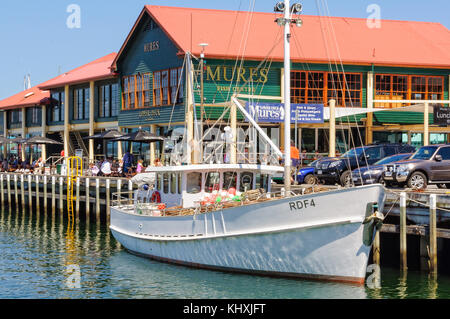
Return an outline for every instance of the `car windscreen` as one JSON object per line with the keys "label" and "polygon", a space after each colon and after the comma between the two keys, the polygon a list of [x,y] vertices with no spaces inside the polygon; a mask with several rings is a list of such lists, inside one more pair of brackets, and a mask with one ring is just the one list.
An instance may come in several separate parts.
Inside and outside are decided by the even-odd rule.
{"label": "car windscreen", "polygon": [[431,158],[436,151],[438,147],[436,146],[424,146],[426,147],[422,147],[410,158],[413,159],[420,159],[427,160]]}
{"label": "car windscreen", "polygon": [[406,155],[404,154],[400,154],[402,155],[396,155],[387,157],[380,160],[375,163],[374,165],[381,165],[390,163],[406,159],[410,156],[410,154]]}
{"label": "car windscreen", "polygon": [[363,148],[354,148],[341,155],[341,157],[359,157],[363,152]]}

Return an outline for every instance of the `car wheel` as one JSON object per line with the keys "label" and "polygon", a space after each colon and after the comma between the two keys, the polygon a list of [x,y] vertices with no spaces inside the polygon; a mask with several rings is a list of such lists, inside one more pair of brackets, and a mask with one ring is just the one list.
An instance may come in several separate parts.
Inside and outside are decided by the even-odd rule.
{"label": "car wheel", "polygon": [[340,180],[340,182],[342,186],[346,187],[350,187],[352,184],[351,177],[351,173],[350,171],[346,171],[341,175]]}
{"label": "car wheel", "polygon": [[306,176],[305,175],[304,182],[305,184],[309,184],[313,185],[317,183],[317,180],[315,176],[311,174],[310,174]]}
{"label": "car wheel", "polygon": [[427,187],[427,179],[425,175],[423,173],[419,172],[413,172],[407,182],[408,187],[414,189],[420,189],[420,190],[428,188]]}

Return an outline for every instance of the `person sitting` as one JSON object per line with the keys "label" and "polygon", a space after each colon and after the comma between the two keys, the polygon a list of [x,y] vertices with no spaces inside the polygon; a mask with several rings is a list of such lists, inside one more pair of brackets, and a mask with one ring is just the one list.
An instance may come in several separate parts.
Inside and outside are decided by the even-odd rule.
{"label": "person sitting", "polygon": [[157,158],[156,160],[155,158],[154,164],[156,167],[160,167],[163,166],[159,158]]}
{"label": "person sitting", "polygon": [[111,169],[111,164],[109,160],[107,159],[105,159],[101,165],[101,167],[100,169],[103,176],[110,176],[112,172]]}
{"label": "person sitting", "polygon": [[89,166],[89,171],[92,177],[93,176],[97,176],[99,172],[99,170],[98,166],[93,163],[89,164],[90,168]]}
{"label": "person sitting", "polygon": [[145,170],[143,166],[143,160],[141,159],[139,159],[137,164],[136,173],[140,173],[144,171]]}

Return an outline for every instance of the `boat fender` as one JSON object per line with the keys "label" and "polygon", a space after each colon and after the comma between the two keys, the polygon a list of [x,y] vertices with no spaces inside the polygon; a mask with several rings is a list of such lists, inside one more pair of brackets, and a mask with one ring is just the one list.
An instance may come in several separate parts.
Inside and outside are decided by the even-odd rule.
{"label": "boat fender", "polygon": [[151,202],[156,203],[161,203],[161,196],[159,192],[155,190],[152,194],[151,201]]}
{"label": "boat fender", "polygon": [[374,213],[367,217],[366,217],[362,223],[364,226],[364,244],[368,246],[370,246],[373,242],[375,232],[380,230],[382,226],[384,219],[384,215],[377,210]]}

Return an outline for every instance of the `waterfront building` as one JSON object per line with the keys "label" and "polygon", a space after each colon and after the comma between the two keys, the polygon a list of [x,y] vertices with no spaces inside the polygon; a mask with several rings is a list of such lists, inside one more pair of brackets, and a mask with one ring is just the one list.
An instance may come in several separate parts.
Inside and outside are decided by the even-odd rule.
{"label": "waterfront building", "polygon": [[[92,159],[98,154],[107,152],[118,157],[132,146],[85,140],[82,138],[108,128],[118,128],[128,133],[141,127],[162,136],[185,136],[184,127],[192,125],[193,118],[202,119],[203,132],[217,122],[221,129],[230,124],[230,113],[227,108],[234,93],[243,101],[283,102],[283,52],[282,29],[273,21],[278,17],[275,13],[245,12],[154,6],[145,6],[117,54],[108,55],[39,85],[35,100],[23,104],[19,98],[26,95],[27,90],[17,96],[0,101],[2,127],[4,136],[39,134],[55,137],[60,136],[67,155],[79,148]],[[337,101],[337,107],[356,108],[383,108],[387,111],[358,114],[337,119],[336,147],[341,150],[363,143],[382,142],[404,142],[419,146],[423,144],[424,111],[390,112],[392,108],[408,105],[380,102],[376,100],[449,100],[450,77],[450,32],[440,23],[381,20],[381,27],[368,25],[366,19],[314,16],[300,16],[303,21],[302,27],[292,27],[291,47],[291,89],[292,103],[324,104],[326,108],[331,98]],[[303,151],[328,153],[329,123],[292,124],[292,134]],[[160,143],[148,145],[133,145],[132,150],[145,158],[147,163],[174,149],[177,138],[173,138],[165,147]],[[283,124],[268,121],[260,125],[277,146],[283,147]],[[429,120],[430,143],[448,142],[450,135],[447,126],[434,125],[432,115]],[[241,133],[237,141],[245,145],[252,142],[254,138],[242,113],[237,111],[237,125]],[[207,137],[206,141],[219,140],[222,135],[216,132]],[[262,140],[257,140],[257,151],[262,153],[264,146]],[[41,93],[50,103],[43,103],[37,97]]]}

